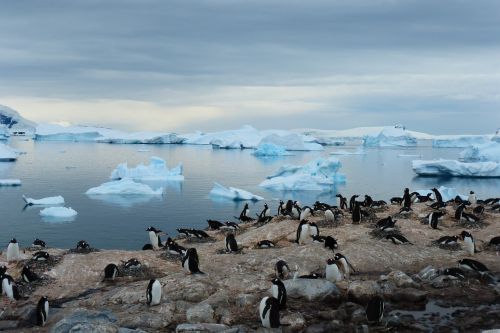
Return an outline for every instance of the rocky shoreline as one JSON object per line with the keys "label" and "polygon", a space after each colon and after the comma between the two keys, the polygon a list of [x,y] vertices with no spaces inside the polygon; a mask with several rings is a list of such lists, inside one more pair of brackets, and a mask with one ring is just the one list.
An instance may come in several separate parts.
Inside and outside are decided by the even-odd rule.
{"label": "rocky shoreline", "polygon": [[[399,206],[393,205],[371,211],[373,219],[354,226],[348,213],[338,223],[326,222],[322,213],[308,219],[320,225],[320,234],[333,236],[339,244],[337,251],[347,256],[357,271],[349,280],[334,284],[324,279],[313,280],[288,278],[285,282],[289,299],[286,309],[280,312],[282,329],[262,329],[257,306],[263,296],[270,296],[271,280],[275,276],[274,265],[279,260],[284,260],[300,274],[324,273],[326,260],[335,254],[316,242],[300,246],[293,242],[299,221],[278,217],[266,224],[246,223],[234,234],[242,250],[238,253],[224,253],[224,231],[207,231],[211,240],[202,242],[182,238],[176,239],[181,246],[197,248],[200,259],[200,269],[207,274],[188,275],[182,270],[180,257],[165,255],[165,251],[137,251],[103,250],[82,254],[67,250],[50,248],[46,250],[55,260],[33,268],[44,279],[31,285],[18,282],[24,298],[11,303],[3,297],[0,312],[0,330],[47,332],[265,332],[367,332],[371,331],[418,332],[473,332],[500,327],[500,259],[497,250],[485,246],[490,239],[500,235],[500,214],[486,211],[480,229],[465,229],[452,219],[454,208],[450,205],[438,231],[420,222],[421,215],[430,211],[424,203],[413,205],[414,212],[406,216],[398,216],[397,227],[414,245],[397,245],[373,234],[375,219],[398,214]],[[463,229],[473,233],[479,252],[473,258],[485,264],[492,273],[486,277],[471,272],[462,280],[446,280],[441,273],[444,268],[456,267],[458,259],[471,258],[463,248],[443,249],[431,242],[442,236],[459,234]],[[383,296],[386,306],[382,323],[370,326],[366,321],[365,310],[367,299],[376,294]],[[133,257],[142,263],[141,269],[134,272],[122,270],[122,275],[113,281],[103,281],[105,265],[112,263],[120,266]],[[157,278],[163,286],[161,305],[150,307],[146,305],[146,288],[150,278]],[[48,296],[51,306],[49,319],[45,327],[34,325],[34,312],[38,298]],[[34,249],[26,249],[23,255],[27,260],[8,264],[8,273],[19,282],[21,268],[29,262]],[[277,248],[257,249],[256,243],[265,239],[275,242]],[[5,254],[1,254],[0,261],[6,262]]]}

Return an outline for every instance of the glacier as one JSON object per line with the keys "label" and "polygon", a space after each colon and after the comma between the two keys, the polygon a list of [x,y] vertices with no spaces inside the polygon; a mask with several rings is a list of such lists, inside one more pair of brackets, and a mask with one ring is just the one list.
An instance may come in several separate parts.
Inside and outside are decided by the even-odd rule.
{"label": "glacier", "polygon": [[264,198],[260,196],[256,195],[244,190],[232,187],[226,187],[214,181],[214,186],[210,192],[210,196],[216,197],[220,197],[230,199],[235,201],[239,201],[248,200],[257,201],[264,200]]}
{"label": "glacier", "polygon": [[128,178],[124,178],[124,179],[107,182],[100,185],[100,186],[91,188],[85,192],[88,195],[163,195],[163,189],[162,187],[156,190],[154,190],[148,185],[136,182]]}
{"label": "glacier", "polygon": [[27,205],[64,205],[65,201],[63,197],[61,196],[48,197],[40,199],[27,198],[27,197],[23,195],[23,199]]}
{"label": "glacier", "polygon": [[363,145],[367,147],[417,147],[417,138],[408,132],[401,128],[397,127],[384,127],[378,134],[374,135],[367,135],[363,137]]}
{"label": "glacier", "polygon": [[114,180],[128,178],[138,181],[160,181],[167,180],[180,181],[184,180],[182,162],[176,167],[169,170],[166,165],[166,161],[158,157],[154,156],[150,158],[150,164],[148,165],[140,164],[133,168],[128,167],[127,163],[122,163],[118,165],[116,169],[112,171],[110,179]]}
{"label": "glacier", "polygon": [[18,154],[13,148],[2,143],[0,143],[0,161],[13,161],[17,160]]}
{"label": "glacier", "polygon": [[285,147],[281,146],[271,143],[261,143],[257,148],[252,154],[256,156],[263,157],[267,157],[286,156],[293,155],[293,154],[287,151]]}
{"label": "glacier", "polygon": [[6,126],[0,124],[0,140],[7,140],[10,136],[10,134]]}
{"label": "glacier", "polygon": [[302,166],[290,165],[284,165],[274,174],[270,176],[259,185],[267,189],[282,191],[293,191],[297,190],[304,191],[320,191],[331,190],[335,184],[345,182],[345,176],[336,172],[342,167],[340,161],[335,158],[332,157],[328,158],[318,158]]}

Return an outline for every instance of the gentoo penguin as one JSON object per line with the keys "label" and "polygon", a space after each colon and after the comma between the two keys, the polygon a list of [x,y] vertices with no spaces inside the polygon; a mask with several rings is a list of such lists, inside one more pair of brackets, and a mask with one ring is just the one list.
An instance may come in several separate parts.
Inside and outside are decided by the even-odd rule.
{"label": "gentoo penguin", "polygon": [[105,277],[104,275],[104,280],[114,280],[116,276],[118,276],[119,273],[117,265],[110,263],[105,267],[104,271]]}
{"label": "gentoo penguin", "polygon": [[497,248],[500,247],[500,236],[495,236],[497,237],[493,237],[489,242],[489,246],[496,246]]}
{"label": "gentoo penguin", "polygon": [[406,188],[404,189],[403,200],[403,207],[407,208],[411,208],[411,204],[412,202],[409,190],[410,189]]}
{"label": "gentoo penguin", "polygon": [[442,275],[446,275],[448,278],[453,280],[460,279],[464,279],[465,277],[465,273],[459,268],[454,267],[450,268],[447,268],[444,270]]}
{"label": "gentoo penguin", "polygon": [[402,201],[403,203],[403,198],[401,197],[392,197],[390,200],[391,204],[397,204],[401,205]]}
{"label": "gentoo penguin", "polygon": [[[188,233],[193,236],[200,239],[204,238],[208,238],[210,237],[205,231],[192,228],[190,229],[188,229]],[[228,223],[230,223],[231,222],[226,222],[226,227]]]}
{"label": "gentoo penguin", "polygon": [[310,216],[314,216],[313,210],[308,206],[305,206],[300,213],[299,218],[301,221],[306,219],[310,217]]}
{"label": "gentoo penguin", "polygon": [[155,251],[161,247],[161,241],[159,237],[159,236],[162,231],[151,226],[146,229],[148,232],[150,243],[152,246]]}
{"label": "gentoo penguin", "polygon": [[287,296],[286,289],[283,282],[279,279],[278,278],[274,278],[271,282],[272,282],[272,296],[277,299],[280,305],[280,309],[282,309],[286,308]]}
{"label": "gentoo penguin", "polygon": [[242,211],[241,211],[239,219],[242,220],[242,218],[248,217],[250,216],[250,212],[248,203],[245,203],[245,205]]}
{"label": "gentoo penguin", "polygon": [[148,243],[149,244],[145,244],[142,248],[142,250],[153,250],[153,246],[152,245]]}
{"label": "gentoo penguin", "polygon": [[311,237],[319,236],[319,229],[316,223],[312,222],[310,222],[309,225],[309,233]]}
{"label": "gentoo penguin", "polygon": [[222,228],[222,229],[226,230],[230,230],[235,231],[240,229],[240,227],[237,223],[228,221],[227,220]]}
{"label": "gentoo penguin", "polygon": [[340,253],[336,253],[334,257],[335,260],[339,262],[342,266],[343,270],[344,273],[346,278],[349,279],[350,275],[350,271],[356,272],[354,268],[344,255],[343,255]]}
{"label": "gentoo penguin", "polygon": [[471,190],[468,197],[468,201],[469,201],[471,205],[475,206],[477,203],[477,198],[476,194],[472,191]]}
{"label": "gentoo penguin", "polygon": [[373,201],[371,205],[372,208],[379,208],[387,205],[387,202],[383,200],[376,200],[378,201]]}
{"label": "gentoo penguin", "polygon": [[318,236],[311,236],[313,241],[313,243],[324,243],[326,239],[326,236],[322,236],[316,235]]}
{"label": "gentoo penguin", "polygon": [[7,255],[6,253],[7,261],[9,262],[16,261],[20,260],[21,257],[20,256],[19,245],[16,239],[14,238],[10,240],[10,241],[7,248]]}
{"label": "gentoo penguin", "polygon": [[404,207],[403,205],[399,211],[400,214],[404,214],[406,215],[412,212],[413,211],[411,207]]}
{"label": "gentoo penguin", "polygon": [[324,243],[325,248],[328,248],[332,250],[333,251],[338,248],[338,244],[335,238],[331,237],[332,236],[327,236]]}
{"label": "gentoo penguin", "polygon": [[360,203],[358,202],[354,202],[354,207],[352,211],[352,222],[356,224],[360,223],[361,219],[361,212]]}
{"label": "gentoo penguin", "polygon": [[311,273],[309,274],[298,276],[298,278],[305,279],[317,279],[321,278],[321,275],[317,273]]}
{"label": "gentoo penguin", "polygon": [[257,243],[257,247],[260,248],[274,248],[275,246],[275,245],[272,241],[268,240],[262,240]]}
{"label": "gentoo penguin", "polygon": [[266,217],[271,216],[270,208],[268,206],[266,202],[264,205],[264,207],[260,214],[258,215],[259,219],[265,218]]}
{"label": "gentoo penguin", "polygon": [[371,196],[367,195],[364,196],[365,198],[363,202],[363,206],[366,207],[371,207],[372,203],[373,205],[373,200]]}
{"label": "gentoo penguin", "polygon": [[386,236],[386,239],[391,240],[394,244],[398,245],[403,244],[411,244],[413,245],[410,241],[403,236],[398,234],[391,234]]}
{"label": "gentoo penguin", "polygon": [[347,199],[340,194],[338,194],[335,196],[339,198],[339,205],[340,209],[342,209],[346,210],[348,208],[347,203]]}
{"label": "gentoo penguin", "polygon": [[300,221],[300,215],[302,211],[302,209],[297,202],[298,201],[294,201],[293,204],[293,206],[291,210],[291,216],[294,218],[299,218]]}
{"label": "gentoo penguin", "polygon": [[455,211],[455,215],[454,216],[457,221],[460,221],[462,218],[463,212],[466,207],[467,206],[463,203],[459,205]]}
{"label": "gentoo penguin", "polygon": [[279,314],[280,306],[279,302],[276,298],[272,297],[264,297],[260,303],[259,312],[261,320],[263,327],[268,328],[280,328],[280,321]]}
{"label": "gentoo penguin", "polygon": [[373,296],[368,302],[366,310],[366,315],[368,322],[375,323],[377,323],[381,321],[383,317],[384,307],[384,302],[382,298],[378,296]]}
{"label": "gentoo penguin", "polygon": [[342,264],[337,260],[330,258],[329,258],[326,263],[326,279],[331,282],[335,283],[341,281],[343,278],[342,268]]}
{"label": "gentoo penguin", "polygon": [[36,310],[37,324],[39,326],[44,326],[48,319],[49,311],[49,304],[47,296],[42,296],[38,302]]}
{"label": "gentoo penguin", "polygon": [[280,260],[276,262],[275,267],[275,273],[277,278],[281,279],[285,279],[288,275],[290,271],[290,269],[286,262],[284,260]]}
{"label": "gentoo penguin", "polygon": [[199,260],[197,252],[195,248],[189,248],[186,253],[182,260],[182,266],[184,270],[192,274],[204,274],[199,268]]}
{"label": "gentoo penguin", "polygon": [[296,236],[296,242],[300,245],[306,244],[309,240],[310,236],[309,231],[309,225],[307,220],[302,220],[299,225],[297,229]]}
{"label": "gentoo penguin", "polygon": [[475,243],[473,237],[470,233],[466,231],[462,231],[459,236],[460,236],[465,245],[465,248],[468,254],[470,255],[474,255],[475,251]]}
{"label": "gentoo penguin", "polygon": [[283,215],[284,212],[286,207],[285,203],[281,200],[279,202],[277,214],[279,217],[279,215]]}
{"label": "gentoo penguin", "polygon": [[179,245],[169,237],[167,240],[166,245],[167,251],[172,254],[184,256],[187,250],[187,249]]}
{"label": "gentoo penguin", "polygon": [[49,260],[50,256],[49,253],[48,253],[44,251],[38,251],[33,254],[32,260],[39,261],[45,261]]}
{"label": "gentoo penguin", "polygon": [[435,200],[439,203],[443,203],[442,195],[441,194],[437,188],[431,188],[432,192],[434,192]]}
{"label": "gentoo penguin", "polygon": [[430,213],[428,219],[429,226],[434,229],[438,229],[437,227],[439,218],[443,217],[445,214],[444,212],[438,211],[434,211]]}
{"label": "gentoo penguin", "polygon": [[155,279],[151,279],[149,282],[146,293],[147,305],[152,306],[160,304],[162,292],[162,287],[159,281]]}
{"label": "gentoo penguin", "polygon": [[329,209],[325,210],[325,220],[328,221],[334,221],[335,219],[335,215],[333,211],[331,210],[333,209]]}
{"label": "gentoo penguin", "polygon": [[480,273],[482,274],[488,272],[489,270],[485,265],[478,261],[471,259],[467,259],[467,258],[458,261],[458,266],[463,269],[471,271],[475,271]]}
{"label": "gentoo penguin", "polygon": [[219,230],[224,224],[222,222],[214,220],[209,220],[211,219],[207,220],[208,225],[211,230]]}
{"label": "gentoo penguin", "polygon": [[37,280],[40,278],[35,273],[31,271],[30,266],[26,265],[23,268],[21,275],[22,279],[26,282],[29,283]]}
{"label": "gentoo penguin", "polygon": [[458,236],[444,236],[440,238],[435,242],[441,245],[453,245],[457,243],[459,238]]}
{"label": "gentoo penguin", "polygon": [[392,218],[393,217],[389,216],[388,217],[381,219],[376,223],[377,228],[382,231],[390,231],[394,230],[396,221],[398,220],[392,220]]}
{"label": "gentoo penguin", "polygon": [[81,241],[78,241],[76,248],[78,250],[86,250],[90,249],[90,245],[84,240],[79,240]]}
{"label": "gentoo penguin", "polygon": [[469,214],[465,212],[462,213],[462,218],[469,222],[477,222],[481,219],[479,217],[472,214]]}
{"label": "gentoo penguin", "polygon": [[15,284],[13,279],[10,275],[4,274],[2,278],[2,291],[4,295],[6,295],[9,299],[14,300],[18,300],[21,298],[19,294],[19,290]]}
{"label": "gentoo penguin", "polygon": [[135,258],[132,258],[125,262],[124,263],[124,268],[129,269],[138,269],[142,266],[141,265],[140,261]]}
{"label": "gentoo penguin", "polygon": [[44,248],[46,247],[46,243],[44,241],[37,238],[33,241],[32,246],[35,247],[39,247]]}
{"label": "gentoo penguin", "polygon": [[234,234],[230,233],[225,237],[225,240],[226,252],[236,252],[238,251],[238,247],[237,242],[235,238]]}
{"label": "gentoo penguin", "polygon": [[354,205],[356,201],[356,198],[360,196],[358,195],[355,195],[351,196],[349,203],[349,209],[352,213],[353,208],[354,210]]}
{"label": "gentoo penguin", "polygon": [[482,215],[483,214],[485,209],[484,206],[479,205],[473,208],[473,213],[478,215]]}

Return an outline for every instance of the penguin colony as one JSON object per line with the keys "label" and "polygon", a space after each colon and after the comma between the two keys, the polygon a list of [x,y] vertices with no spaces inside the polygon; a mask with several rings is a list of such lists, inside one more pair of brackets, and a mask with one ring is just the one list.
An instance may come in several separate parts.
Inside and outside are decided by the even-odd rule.
{"label": "penguin colony", "polygon": [[[359,195],[351,195],[349,203],[345,197],[338,193],[338,206],[316,201],[312,206],[301,206],[299,202],[290,200],[279,202],[277,216],[298,220],[295,240],[296,246],[318,243],[326,249],[332,251],[332,256],[325,259],[324,273],[314,272],[302,275],[298,275],[299,268],[291,269],[288,263],[281,259],[277,260],[274,265],[275,277],[270,280],[271,293],[260,300],[258,311],[262,326],[266,328],[280,328],[280,311],[287,309],[287,292],[284,281],[293,275],[293,279],[317,279],[324,278],[333,283],[351,279],[351,275],[357,273],[353,265],[345,255],[337,251],[339,244],[334,237],[320,235],[320,229],[317,224],[307,219],[322,214],[326,223],[333,223],[349,215],[353,225],[359,224],[369,217],[368,210],[382,208],[388,204],[383,200],[374,200],[366,194],[363,201],[358,201]],[[375,230],[384,233],[383,239],[393,246],[410,246],[414,244],[403,235],[397,232],[397,216],[404,217],[413,212],[412,205],[416,203],[426,203],[429,212],[424,219],[429,228],[439,230],[440,220],[446,216],[445,206],[454,206],[455,212],[453,217],[457,223],[463,221],[475,223],[481,220],[485,210],[495,212],[500,201],[497,197],[480,201],[472,190],[466,200],[458,197],[445,203],[436,187],[432,189],[433,194],[421,195],[406,188],[401,197],[394,197],[389,200],[390,204],[401,206],[398,214],[378,217],[374,225]],[[441,274],[451,280],[464,280],[467,276],[467,272],[474,272],[484,276],[491,273],[483,263],[470,258],[478,252],[473,234],[469,231],[464,230],[457,235],[444,236],[434,241],[440,245],[462,244],[468,257],[461,259],[452,267],[445,268]],[[163,242],[160,237],[167,234],[156,228],[151,226],[146,229],[149,242],[143,246],[143,250],[163,251],[179,257],[182,269],[188,274],[205,274],[200,268],[200,260],[196,247],[185,248],[169,237]],[[235,233],[241,228],[238,223],[207,220],[209,230],[225,232],[225,252],[243,254],[243,248],[239,245]],[[1,293],[12,303],[24,297],[19,293],[18,283],[7,273],[8,267],[0,266]],[[385,306],[383,298],[379,295],[374,295],[366,304],[366,319],[369,324],[378,324],[383,320]],[[247,202],[237,219],[242,223],[269,223],[275,218],[266,202],[262,210],[253,219]],[[157,279],[152,278],[146,286],[145,298],[147,306],[155,306],[162,303],[162,290],[165,286]],[[43,295],[36,304],[35,319],[37,325],[44,326],[49,319],[49,298]],[[14,237],[8,244],[5,255],[9,263],[14,263],[22,260],[19,244]],[[103,269],[103,282],[112,283],[123,274],[116,263],[109,263]],[[43,250],[46,246],[45,242],[37,238],[31,246],[38,249],[32,256],[31,262],[49,261],[50,254]],[[184,237],[203,240],[211,237],[203,230],[179,228],[178,233]],[[29,264],[24,264],[20,276],[23,283],[32,283],[42,278],[34,272]],[[272,249],[278,245],[269,239],[261,239],[253,248]],[[141,269],[141,264],[136,258],[122,262],[123,269]],[[500,235],[491,239],[488,245],[500,250]],[[77,243],[76,250],[89,250],[91,245],[82,240]]]}

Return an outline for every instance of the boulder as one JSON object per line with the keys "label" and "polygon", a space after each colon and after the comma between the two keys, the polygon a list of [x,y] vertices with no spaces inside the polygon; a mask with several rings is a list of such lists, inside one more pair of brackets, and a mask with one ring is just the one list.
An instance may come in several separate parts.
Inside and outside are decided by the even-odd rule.
{"label": "boulder", "polygon": [[215,323],[216,321],[214,317],[214,310],[209,303],[199,303],[189,308],[186,312],[186,318],[189,323]]}
{"label": "boulder", "polygon": [[356,301],[364,303],[371,297],[381,293],[380,287],[376,281],[354,281],[349,284],[347,294],[348,292],[348,297]]}
{"label": "boulder", "polygon": [[338,289],[335,284],[327,280],[321,279],[294,279],[292,280],[285,280],[284,283],[287,293],[288,297],[294,298],[303,297],[307,298],[308,300],[323,299],[329,296],[337,296],[340,294]]}

